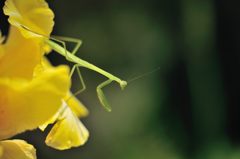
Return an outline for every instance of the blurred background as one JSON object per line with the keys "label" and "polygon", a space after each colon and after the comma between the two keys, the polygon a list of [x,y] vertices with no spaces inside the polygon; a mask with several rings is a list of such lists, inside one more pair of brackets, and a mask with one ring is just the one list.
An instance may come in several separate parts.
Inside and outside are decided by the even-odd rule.
{"label": "blurred background", "polygon": [[[231,0],[142,0],[138,1],[132,0],[54,0],[48,2],[56,15],[53,35],[69,36],[82,39],[83,43],[78,56],[128,81],[135,77],[160,67],[158,71],[138,80],[131,82],[125,90],[121,91],[117,84],[112,84],[104,89],[113,109],[112,113],[107,113],[101,106],[97,98],[95,89],[98,84],[105,80],[105,78],[87,69],[81,69],[88,90],[79,95],[79,99],[89,108],[90,115],[82,120],[90,132],[90,139],[84,146],[65,151],[57,151],[44,145],[45,135],[38,131],[26,133],[18,137],[29,140],[37,149],[38,159],[170,159],[240,159],[240,98],[239,94],[240,84],[239,70],[240,66],[240,12],[238,2]],[[54,53],[49,55],[50,60],[56,65],[66,63],[64,58]],[[1,28],[6,35],[8,28],[6,19],[1,13]],[[77,76],[73,80],[73,91],[78,90],[81,86]]]}

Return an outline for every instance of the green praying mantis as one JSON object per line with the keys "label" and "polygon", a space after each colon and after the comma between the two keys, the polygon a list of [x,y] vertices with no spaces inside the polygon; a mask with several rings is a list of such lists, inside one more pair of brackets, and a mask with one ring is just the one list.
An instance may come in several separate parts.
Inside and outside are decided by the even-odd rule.
{"label": "green praying mantis", "polygon": [[[127,86],[127,82],[123,80],[94,65],[80,58],[75,55],[79,49],[82,43],[82,41],[78,39],[66,37],[55,36],[49,37],[38,33],[33,31],[25,26],[21,27],[29,31],[36,35],[44,37],[44,42],[49,46],[55,51],[66,58],[68,61],[73,63],[74,64],[70,72],[70,77],[72,76],[75,70],[77,70],[77,73],[80,79],[80,81],[83,87],[78,91],[74,94],[78,94],[82,92],[86,89],[86,86],[83,79],[80,71],[80,67],[84,67],[94,71],[108,78],[107,80],[99,84],[96,89],[97,95],[100,102],[103,107],[109,112],[112,110],[110,105],[103,91],[103,88],[110,84],[110,83],[114,81],[118,83],[122,90]],[[72,51],[67,50],[65,40],[66,42],[70,42],[77,43]]]}
{"label": "green praying mantis", "polygon": [[[86,89],[86,85],[85,84],[80,71],[80,67],[84,67],[99,73],[100,74],[108,78],[109,79],[99,84],[96,89],[97,95],[99,100],[101,104],[106,110],[110,112],[112,110],[110,105],[103,91],[103,88],[108,85],[113,81],[117,82],[120,86],[122,90],[127,86],[127,82],[123,80],[94,65],[80,58],[75,55],[79,49],[82,43],[82,41],[81,40],[67,37],[60,37],[54,36],[49,39],[45,40],[45,43],[49,45],[52,49],[63,56],[65,56],[68,61],[74,63],[74,64],[70,73],[71,77],[76,69],[81,83],[83,87],[83,88],[76,92],[75,95],[80,93]],[[74,48],[71,52],[66,49],[66,44],[64,41],[77,43],[76,44]],[[63,45],[61,46],[57,43],[55,42],[59,42]]]}

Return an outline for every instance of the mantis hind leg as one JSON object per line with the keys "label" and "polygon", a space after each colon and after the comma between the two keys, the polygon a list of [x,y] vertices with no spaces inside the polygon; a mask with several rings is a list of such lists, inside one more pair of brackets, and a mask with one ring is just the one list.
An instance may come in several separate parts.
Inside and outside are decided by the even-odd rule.
{"label": "mantis hind leg", "polygon": [[[52,36],[51,38],[50,36],[50,39],[59,43],[62,45],[65,51],[65,57],[67,60],[71,60],[68,55],[69,53],[75,55],[79,49],[82,43],[83,42],[79,39],[67,37],[56,36]],[[66,42],[69,42],[76,43],[76,44],[73,49],[72,51],[68,51],[66,46]]]}
{"label": "mantis hind leg", "polygon": [[108,80],[98,85],[96,89],[97,93],[97,95],[102,106],[109,112],[112,110],[110,105],[107,100],[105,95],[102,89],[106,86],[110,84],[112,81],[111,79]]}
{"label": "mantis hind leg", "polygon": [[[75,55],[81,46],[82,44],[82,40],[75,38],[67,37],[57,36],[53,36],[54,39],[56,39],[60,40],[65,43],[64,41],[74,43],[76,44],[73,49],[70,53],[74,55]],[[65,45],[66,47],[66,44]]]}

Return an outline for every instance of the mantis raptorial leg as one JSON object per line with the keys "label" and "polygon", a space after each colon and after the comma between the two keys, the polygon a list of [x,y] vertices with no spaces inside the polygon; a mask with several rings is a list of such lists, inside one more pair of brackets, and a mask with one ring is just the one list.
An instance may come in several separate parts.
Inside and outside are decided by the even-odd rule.
{"label": "mantis raptorial leg", "polygon": [[98,85],[96,89],[98,97],[100,102],[104,107],[106,110],[110,112],[111,110],[111,108],[107,100],[106,99],[106,98],[103,92],[102,88],[108,85],[113,81],[109,79],[109,80],[106,81]]}

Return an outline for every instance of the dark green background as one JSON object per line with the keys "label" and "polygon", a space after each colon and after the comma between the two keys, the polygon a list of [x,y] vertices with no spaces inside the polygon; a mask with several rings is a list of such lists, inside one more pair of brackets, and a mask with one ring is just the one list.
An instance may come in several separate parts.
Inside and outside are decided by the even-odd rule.
{"label": "dark green background", "polygon": [[[138,1],[127,0],[48,0],[56,15],[56,23],[53,35],[69,36],[82,39],[84,43],[79,52],[78,56],[89,61],[122,78],[127,80],[159,67],[159,71],[133,82],[122,92],[116,83],[104,89],[113,109],[112,113],[107,113],[101,107],[97,98],[95,90],[96,86],[105,79],[94,72],[84,69],[82,71],[87,87],[86,91],[78,96],[88,108],[91,114],[82,120],[90,132],[91,136],[85,146],[65,151],[57,151],[45,146],[44,141],[45,134],[38,132],[27,133],[20,136],[36,146],[39,159],[183,159],[240,159],[240,149],[239,145],[240,137],[239,109],[240,103],[239,91],[240,85],[239,67],[240,63],[240,13],[239,6],[235,0],[142,0]],[[50,59],[55,65],[65,63],[64,58],[56,54],[50,54]],[[74,78],[73,91],[81,87],[77,78]],[[6,34],[7,30],[6,21],[1,20],[1,28]]]}

